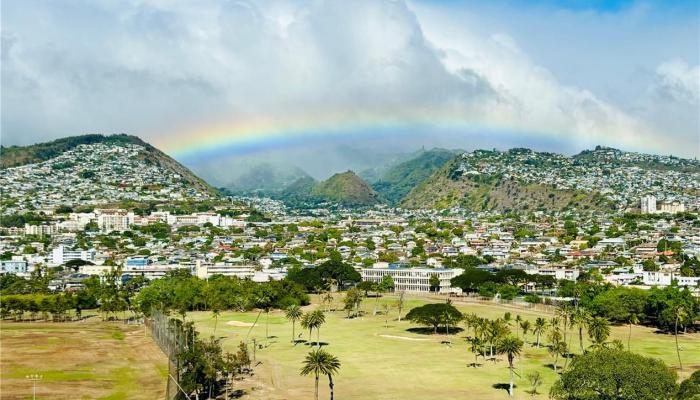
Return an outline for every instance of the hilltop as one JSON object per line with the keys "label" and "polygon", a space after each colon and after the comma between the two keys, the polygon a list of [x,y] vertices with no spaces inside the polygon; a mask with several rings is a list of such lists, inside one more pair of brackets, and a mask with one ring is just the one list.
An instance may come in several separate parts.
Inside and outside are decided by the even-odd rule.
{"label": "hilltop", "polygon": [[364,181],[352,171],[335,174],[326,180],[319,183],[313,186],[310,193],[313,197],[350,206],[361,206],[372,205],[380,202],[378,194]]}
{"label": "hilltop", "polygon": [[53,141],[24,146],[18,146],[0,147],[0,167],[3,169],[44,162],[55,158],[82,145],[87,146],[98,144],[110,146],[121,146],[132,145],[140,147],[139,157],[142,161],[174,172],[189,185],[199,190],[215,194],[216,190],[177,161],[137,136],[122,134],[107,135],[95,134],[88,134],[57,139]]}
{"label": "hilltop", "polygon": [[[23,147],[15,146],[2,149],[3,162],[13,166],[0,168],[0,184],[3,188],[2,202],[6,212],[86,204],[96,205],[112,203],[121,200],[136,200],[161,201],[191,199],[206,199],[218,196],[217,191],[169,156],[135,136],[119,135],[106,136],[98,135],[86,135]],[[6,161],[5,154],[9,155]]]}
{"label": "hilltop", "polygon": [[638,206],[639,197],[648,194],[654,194],[664,198],[681,200],[687,204],[696,200],[700,190],[700,163],[695,160],[628,152],[599,146],[593,150],[585,151],[572,157],[520,148],[504,151],[478,150],[459,155],[411,190],[400,204],[407,208],[442,208],[460,207],[474,211],[540,210],[545,211],[562,211],[574,209],[596,210],[624,209]]}

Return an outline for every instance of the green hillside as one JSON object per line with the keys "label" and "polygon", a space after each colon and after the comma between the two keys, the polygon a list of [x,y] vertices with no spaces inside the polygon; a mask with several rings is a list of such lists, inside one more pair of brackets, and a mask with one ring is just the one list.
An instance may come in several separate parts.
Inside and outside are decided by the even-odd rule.
{"label": "green hillside", "polygon": [[338,203],[349,206],[363,206],[372,205],[380,202],[379,195],[364,181],[352,171],[335,174],[328,179],[317,184],[311,189],[311,197]]}
{"label": "green hillside", "polygon": [[444,209],[454,207],[460,207],[474,211],[523,211],[527,210],[558,211],[576,208],[584,210],[589,209],[609,209],[612,205],[598,194],[572,190],[560,190],[548,185],[536,183],[527,183],[515,177],[505,177],[501,175],[480,175],[464,176],[459,173],[460,156],[459,155],[412,190],[401,203],[401,207]]}
{"label": "green hillside", "polygon": [[416,157],[392,167],[381,176],[378,181],[372,185],[373,189],[377,192],[391,204],[397,204],[415,187],[450,160],[454,157],[455,152],[448,150],[438,148],[420,152]]}

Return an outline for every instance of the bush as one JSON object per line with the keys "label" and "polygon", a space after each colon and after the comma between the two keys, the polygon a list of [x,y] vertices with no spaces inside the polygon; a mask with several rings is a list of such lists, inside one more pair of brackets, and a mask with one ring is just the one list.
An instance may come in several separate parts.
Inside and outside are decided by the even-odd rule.
{"label": "bush", "polygon": [[524,300],[528,303],[534,304],[538,304],[542,303],[542,298],[539,296],[535,294],[531,294],[531,293],[524,296]]}

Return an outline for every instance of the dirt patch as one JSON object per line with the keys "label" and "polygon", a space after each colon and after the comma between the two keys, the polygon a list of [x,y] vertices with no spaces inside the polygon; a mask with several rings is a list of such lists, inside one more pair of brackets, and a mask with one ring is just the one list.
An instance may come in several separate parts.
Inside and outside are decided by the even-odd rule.
{"label": "dirt patch", "polygon": [[382,334],[378,336],[392,339],[397,339],[413,341],[426,341],[431,339],[423,338],[416,338],[400,336],[390,335]]}
{"label": "dirt patch", "polygon": [[226,322],[226,325],[238,327],[251,327],[255,324],[246,322],[231,320],[233,321],[230,321]]}

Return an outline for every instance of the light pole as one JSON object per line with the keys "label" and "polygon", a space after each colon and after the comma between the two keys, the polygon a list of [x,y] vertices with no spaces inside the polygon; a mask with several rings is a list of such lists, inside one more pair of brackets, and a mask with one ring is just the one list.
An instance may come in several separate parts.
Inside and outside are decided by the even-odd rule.
{"label": "light pole", "polygon": [[42,375],[34,374],[29,374],[31,375],[26,375],[26,379],[30,380],[33,384],[33,400],[36,400],[36,383],[44,377]]}

